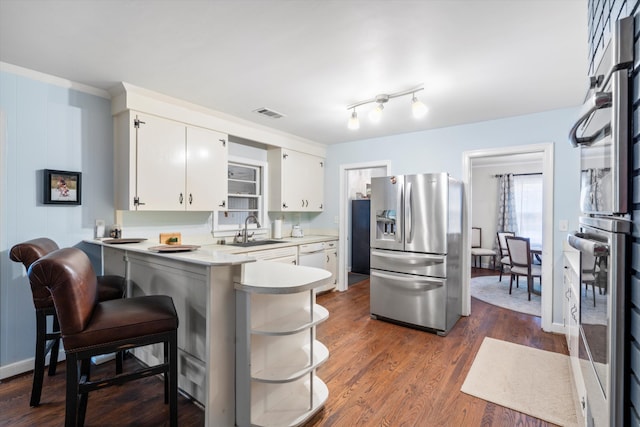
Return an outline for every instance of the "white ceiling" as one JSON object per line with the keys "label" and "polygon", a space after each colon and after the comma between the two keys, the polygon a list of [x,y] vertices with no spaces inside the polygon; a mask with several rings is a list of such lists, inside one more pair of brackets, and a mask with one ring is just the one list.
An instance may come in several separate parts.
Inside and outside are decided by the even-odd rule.
{"label": "white ceiling", "polygon": [[[106,90],[123,81],[325,144],[329,144],[456,125],[579,105],[587,88],[587,0],[449,0],[445,1],[265,0],[244,1],[202,0],[66,0],[0,0],[0,61],[60,77]],[[426,89],[416,95],[431,108],[426,118],[418,122],[410,116],[410,95],[390,100],[385,106],[383,119],[377,126],[368,122],[365,109],[358,109],[362,127],[357,131],[347,130],[348,105],[383,94],[409,89],[423,84]],[[279,119],[265,118],[251,111],[264,106],[287,116]]]}

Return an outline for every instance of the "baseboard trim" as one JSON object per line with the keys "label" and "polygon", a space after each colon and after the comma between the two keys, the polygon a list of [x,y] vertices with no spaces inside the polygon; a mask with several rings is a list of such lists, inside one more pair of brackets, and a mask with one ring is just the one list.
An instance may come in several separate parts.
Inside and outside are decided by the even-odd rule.
{"label": "baseboard trim", "polygon": [[[34,367],[34,362],[35,358],[32,357],[6,365],[0,367],[0,381],[5,379],[31,371],[33,371]],[[66,360],[66,356],[63,350],[61,348],[58,357],[58,362]],[[49,355],[47,355],[46,360],[46,365],[49,366]]]}

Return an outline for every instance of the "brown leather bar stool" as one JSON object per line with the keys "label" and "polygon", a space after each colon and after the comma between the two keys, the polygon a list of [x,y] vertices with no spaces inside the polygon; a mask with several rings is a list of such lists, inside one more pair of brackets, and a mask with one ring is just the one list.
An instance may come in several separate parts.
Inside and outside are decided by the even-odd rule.
{"label": "brown leather bar stool", "polygon": [[[33,300],[36,312],[36,349],[34,365],[34,375],[31,394],[30,406],[38,406],[40,402],[45,366],[45,359],[47,354],[51,353],[48,372],[49,377],[55,375],[58,358],[60,335],[58,320],[51,295],[47,288],[30,282]],[[60,248],[53,240],[46,238],[38,238],[14,245],[9,252],[11,260],[22,263],[27,271],[32,264],[40,258]],[[126,280],[120,276],[98,276],[98,300],[102,301],[123,298],[126,290]],[[122,352],[116,357],[116,373],[122,372]],[[47,331],[47,317],[52,317],[52,331]]]}
{"label": "brown leather bar stool", "polygon": [[[165,387],[165,403],[169,403],[171,426],[177,426],[177,336],[178,318],[171,297],[162,295],[146,296],[97,302],[97,278],[86,254],[77,248],[65,248],[53,252],[35,262],[29,269],[29,279],[34,285],[47,287],[50,291],[57,314],[66,355],[66,401],[65,426],[83,426],[89,392],[109,386],[164,373]],[[162,342],[164,346],[164,363],[132,372],[92,381],[90,377],[90,357]]]}

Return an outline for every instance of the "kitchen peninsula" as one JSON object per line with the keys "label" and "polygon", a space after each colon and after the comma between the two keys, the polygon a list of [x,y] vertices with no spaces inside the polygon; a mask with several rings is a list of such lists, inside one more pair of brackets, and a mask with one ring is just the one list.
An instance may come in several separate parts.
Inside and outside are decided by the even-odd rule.
{"label": "kitchen peninsula", "polygon": [[[179,354],[179,388],[204,405],[206,425],[233,426],[236,421],[235,393],[236,292],[234,287],[256,285],[268,292],[269,280],[253,284],[251,278],[268,276],[260,273],[261,269],[268,266],[275,294],[288,292],[286,288],[291,288],[292,293],[321,286],[331,275],[325,270],[279,264],[275,262],[257,262],[251,254],[286,248],[297,248],[297,239],[280,243],[247,247],[236,247],[229,245],[203,245],[195,251],[159,253],[149,250],[156,242],[147,241],[125,244],[110,244],[92,240],[87,242],[100,245],[104,274],[120,274],[130,280],[127,292],[129,296],[163,294],[172,296],[179,318],[178,338]],[[148,347],[134,349],[134,355],[145,363],[156,364],[162,356],[162,347]],[[323,236],[303,239],[326,241],[336,237]],[[294,268],[304,274],[292,274]],[[315,294],[311,293],[311,298],[315,299]]]}

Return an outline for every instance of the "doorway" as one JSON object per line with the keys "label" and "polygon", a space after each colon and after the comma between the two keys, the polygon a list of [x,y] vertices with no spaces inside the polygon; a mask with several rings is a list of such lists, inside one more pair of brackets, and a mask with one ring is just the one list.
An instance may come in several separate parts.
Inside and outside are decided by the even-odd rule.
{"label": "doorway", "polygon": [[[511,156],[516,159],[520,156],[532,156],[540,159],[542,163],[543,190],[542,273],[541,311],[541,322],[543,330],[551,330],[552,319],[553,283],[553,156],[553,143],[541,144],[485,150],[470,151],[463,153],[463,180],[466,188],[465,195],[464,226],[466,230],[463,243],[465,248],[470,248],[470,239],[472,223],[472,214],[474,194],[473,183],[473,174],[474,164],[481,164],[494,159]],[[469,315],[471,302],[470,282],[471,272],[471,261],[470,250],[466,250],[463,259],[463,303],[462,311],[463,315]]]}
{"label": "doorway", "polygon": [[352,255],[351,250],[351,227],[352,221],[351,204],[351,200],[362,198],[367,198],[366,184],[370,184],[371,177],[380,177],[387,176],[390,172],[390,161],[367,162],[366,163],[346,164],[340,166],[340,181],[339,232],[339,258],[338,273],[339,277],[337,290],[342,291],[346,291],[348,287]]}

